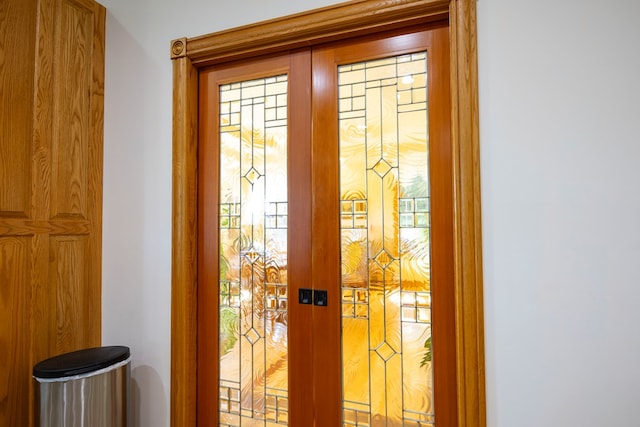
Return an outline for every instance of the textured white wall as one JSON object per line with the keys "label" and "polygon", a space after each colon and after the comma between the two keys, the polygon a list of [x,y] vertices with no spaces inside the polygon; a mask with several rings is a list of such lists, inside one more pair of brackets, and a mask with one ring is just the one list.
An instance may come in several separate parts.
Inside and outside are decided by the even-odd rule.
{"label": "textured white wall", "polygon": [[[574,426],[587,427],[640,425],[631,411],[640,396],[640,370],[635,362],[640,351],[639,321],[640,265],[640,168],[635,166],[640,156],[640,82],[640,57],[636,46],[640,38],[640,3],[630,0],[597,1],[593,0],[479,0],[478,5],[484,245],[488,425],[492,427]],[[168,427],[170,388],[171,100],[170,39],[189,37],[335,3],[329,0],[283,1],[238,0],[227,2],[196,0],[101,0],[108,9],[105,120],[103,343],[129,345],[133,354],[134,415],[139,427]]]}

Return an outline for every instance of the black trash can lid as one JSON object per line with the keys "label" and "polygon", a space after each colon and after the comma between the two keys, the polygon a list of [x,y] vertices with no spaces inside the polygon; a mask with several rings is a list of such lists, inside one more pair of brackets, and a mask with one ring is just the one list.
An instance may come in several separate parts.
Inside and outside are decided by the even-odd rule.
{"label": "black trash can lid", "polygon": [[129,358],[130,354],[130,348],[123,346],[108,346],[104,347],[90,348],[63,354],[44,360],[36,364],[33,369],[33,376],[39,378],[60,378],[84,374],[103,369]]}

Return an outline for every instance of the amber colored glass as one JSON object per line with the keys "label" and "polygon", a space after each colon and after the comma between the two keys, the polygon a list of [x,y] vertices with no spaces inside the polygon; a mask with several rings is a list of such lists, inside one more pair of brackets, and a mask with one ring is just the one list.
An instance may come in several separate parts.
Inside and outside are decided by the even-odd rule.
{"label": "amber colored glass", "polygon": [[220,156],[219,281],[219,341],[220,357],[219,410],[221,426],[282,426],[288,423],[288,397],[287,324],[288,320],[287,275],[287,76],[283,75],[220,86],[219,125]]}
{"label": "amber colored glass", "polygon": [[338,70],[340,177],[342,340],[343,426],[434,426],[431,348],[430,240],[428,164],[427,55],[422,52],[340,66]]}

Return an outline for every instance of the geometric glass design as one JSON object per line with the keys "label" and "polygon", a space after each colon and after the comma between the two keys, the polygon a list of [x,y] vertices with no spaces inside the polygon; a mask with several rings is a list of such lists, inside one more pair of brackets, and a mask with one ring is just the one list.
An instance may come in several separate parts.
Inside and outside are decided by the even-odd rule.
{"label": "geometric glass design", "polygon": [[219,145],[220,149],[219,226],[219,350],[219,403],[220,426],[250,426],[271,427],[288,425],[288,370],[287,351],[288,345],[287,233],[288,211],[287,186],[287,104],[288,80],[286,75],[270,77],[221,85],[219,89]]}
{"label": "geometric glass design", "polygon": [[256,169],[252,168],[244,176],[251,185],[255,184],[260,177],[262,176]]}
{"label": "geometric glass design", "polygon": [[373,170],[377,173],[379,177],[383,177],[390,171],[392,167],[383,159],[381,159],[373,166],[372,170]]}
{"label": "geometric glass design", "polygon": [[390,346],[390,345],[385,342],[378,346],[375,350],[375,351],[385,362],[387,361],[393,356],[398,353]]}
{"label": "geometric glass design", "polygon": [[340,181],[342,357],[343,426],[434,426],[431,338],[430,209],[428,170],[427,58],[426,51],[338,66]]}
{"label": "geometric glass design", "polygon": [[382,268],[386,268],[393,260],[393,258],[391,254],[384,250],[382,250],[373,258],[377,264],[381,266]]}
{"label": "geometric glass design", "polygon": [[256,329],[252,328],[244,334],[246,338],[252,345],[256,343],[260,338],[260,334]]}

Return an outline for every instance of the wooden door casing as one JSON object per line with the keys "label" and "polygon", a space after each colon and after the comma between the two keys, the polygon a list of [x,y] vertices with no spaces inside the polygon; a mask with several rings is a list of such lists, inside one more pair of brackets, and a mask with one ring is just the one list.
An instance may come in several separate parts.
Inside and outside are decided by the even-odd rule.
{"label": "wooden door casing", "polygon": [[171,57],[174,71],[173,174],[172,315],[171,424],[179,427],[196,425],[197,296],[198,224],[197,203],[198,125],[198,70],[204,66],[293,49],[303,46],[371,33],[379,30],[427,24],[436,20],[448,19],[450,36],[449,55],[451,90],[451,143],[454,192],[453,196],[455,321],[454,325],[455,351],[457,417],[460,426],[485,426],[483,320],[479,164],[475,0],[412,0],[400,3],[390,3],[383,0],[363,0],[344,3],[300,14],[190,39],[182,38],[171,42]]}
{"label": "wooden door casing", "polygon": [[0,340],[3,344],[0,359],[0,426],[31,426],[34,422],[33,396],[36,385],[31,376],[32,365],[48,357],[85,347],[99,346],[101,338],[101,249],[103,106],[105,8],[90,0],[3,0],[0,4],[0,18],[3,29],[0,53],[5,59],[0,66],[0,107],[3,117],[0,128]]}

